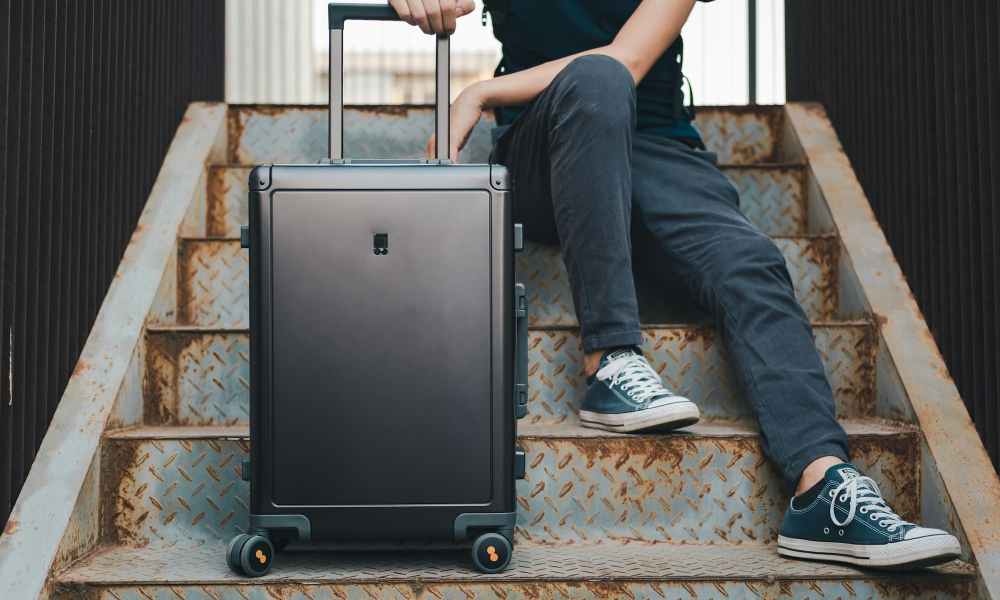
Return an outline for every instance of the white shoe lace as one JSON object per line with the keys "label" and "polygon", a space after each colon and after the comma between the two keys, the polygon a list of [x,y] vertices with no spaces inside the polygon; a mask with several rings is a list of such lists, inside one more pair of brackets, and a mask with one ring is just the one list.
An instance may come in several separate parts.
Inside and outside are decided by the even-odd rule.
{"label": "white shoe lace", "polygon": [[882,497],[876,482],[869,477],[857,475],[849,478],[844,481],[831,492],[831,498],[843,502],[850,499],[848,515],[841,523],[836,516],[835,502],[831,502],[830,511],[830,518],[836,526],[843,526],[851,522],[857,512],[873,521],[877,521],[880,527],[884,527],[891,532],[895,532],[899,526],[913,525],[893,512]]}
{"label": "white shoe lace", "polygon": [[639,403],[646,403],[658,397],[673,395],[671,391],[664,386],[659,375],[640,354],[631,353],[613,358],[596,373],[597,378],[602,381],[610,379],[612,386],[620,384],[620,388],[633,400]]}

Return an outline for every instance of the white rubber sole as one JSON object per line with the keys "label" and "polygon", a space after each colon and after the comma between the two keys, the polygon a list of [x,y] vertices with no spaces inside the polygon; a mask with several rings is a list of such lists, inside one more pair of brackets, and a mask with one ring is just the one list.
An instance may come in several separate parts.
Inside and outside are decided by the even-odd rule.
{"label": "white rubber sole", "polygon": [[618,432],[632,432],[655,428],[674,429],[694,424],[700,419],[700,412],[697,406],[689,401],[681,401],[639,411],[619,414],[606,414],[580,410],[579,415],[581,424],[586,427]]}
{"label": "white rubber sole", "polygon": [[959,557],[962,550],[957,539],[951,535],[933,535],[925,537],[882,545],[858,545],[842,543],[822,542],[779,536],[778,543],[778,553],[783,556],[813,560],[847,563],[862,566],[881,568],[913,568],[944,563]]}

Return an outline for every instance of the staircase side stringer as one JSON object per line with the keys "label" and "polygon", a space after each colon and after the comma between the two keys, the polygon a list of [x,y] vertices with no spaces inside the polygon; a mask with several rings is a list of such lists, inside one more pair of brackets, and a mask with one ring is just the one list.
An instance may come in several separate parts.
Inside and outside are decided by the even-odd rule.
{"label": "staircase side stringer", "polygon": [[207,165],[224,160],[226,148],[226,105],[215,103],[192,103],[181,120],[132,236],[15,505],[0,541],[0,599],[42,599],[50,596],[49,575],[95,548],[102,536],[100,507],[101,481],[101,439],[107,427],[133,423],[141,414],[142,358],[147,318],[164,288],[175,277],[177,237],[189,212],[205,192]]}
{"label": "staircase side stringer", "polygon": [[961,538],[965,555],[979,566],[980,597],[1000,598],[1000,482],[950,373],[823,106],[813,103],[789,103],[786,107],[785,153],[807,162],[810,226],[826,219],[841,239],[841,306],[872,315],[878,325],[877,406],[878,415],[914,421],[922,432],[921,467],[921,518],[925,525],[955,530]]}

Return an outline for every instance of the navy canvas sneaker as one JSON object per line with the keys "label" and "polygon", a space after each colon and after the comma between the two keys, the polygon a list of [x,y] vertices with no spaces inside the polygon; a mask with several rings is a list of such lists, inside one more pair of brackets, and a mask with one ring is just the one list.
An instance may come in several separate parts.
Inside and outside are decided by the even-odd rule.
{"label": "navy canvas sneaker", "polygon": [[798,558],[842,562],[871,567],[898,568],[912,568],[943,563],[958,557],[961,551],[958,540],[946,531],[921,527],[900,518],[885,502],[877,485],[871,478],[861,475],[852,464],[842,463],[828,469],[823,480],[807,492],[793,499],[782,523],[778,544],[778,554]]}
{"label": "navy canvas sneaker", "polygon": [[580,412],[580,420],[584,426],[619,432],[631,432],[654,428],[663,429],[673,429],[696,423],[700,417],[698,407],[686,398],[674,394],[664,386],[659,375],[636,348],[622,348],[606,351],[602,357],[596,374],[588,378],[589,387],[583,400]]}

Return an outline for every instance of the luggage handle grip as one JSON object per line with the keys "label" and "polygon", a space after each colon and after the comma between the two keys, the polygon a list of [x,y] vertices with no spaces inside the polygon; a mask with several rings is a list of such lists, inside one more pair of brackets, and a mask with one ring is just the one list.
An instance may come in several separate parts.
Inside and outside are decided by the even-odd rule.
{"label": "luggage handle grip", "polygon": [[343,29],[346,20],[388,20],[392,21],[399,20],[398,14],[389,4],[335,3],[331,2],[328,7],[329,29]]}
{"label": "luggage handle grip", "polygon": [[[398,14],[389,4],[335,3],[331,2],[328,6],[329,28],[329,54],[330,58],[329,95],[330,118],[329,129],[329,154],[332,161],[344,160],[343,73],[343,41],[344,25],[347,20],[399,20]],[[435,95],[435,158],[441,162],[449,162],[450,128],[450,37],[439,34],[436,38]]]}

